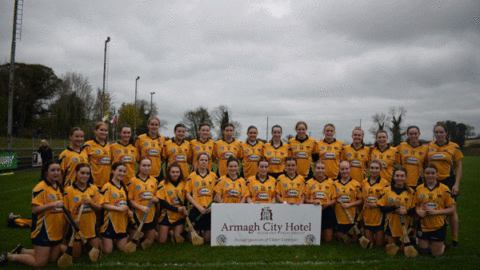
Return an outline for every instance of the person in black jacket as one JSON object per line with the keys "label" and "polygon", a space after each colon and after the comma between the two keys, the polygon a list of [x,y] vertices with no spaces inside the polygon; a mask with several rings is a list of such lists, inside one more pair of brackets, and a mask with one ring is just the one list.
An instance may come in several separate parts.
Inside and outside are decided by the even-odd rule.
{"label": "person in black jacket", "polygon": [[[40,149],[39,147],[38,151],[40,154],[42,160],[42,164],[46,164],[48,161],[53,160],[53,154],[52,150],[48,145],[48,144],[46,140],[41,140]],[[42,173],[41,177],[43,178],[44,176]],[[43,171],[42,172],[43,174]]]}

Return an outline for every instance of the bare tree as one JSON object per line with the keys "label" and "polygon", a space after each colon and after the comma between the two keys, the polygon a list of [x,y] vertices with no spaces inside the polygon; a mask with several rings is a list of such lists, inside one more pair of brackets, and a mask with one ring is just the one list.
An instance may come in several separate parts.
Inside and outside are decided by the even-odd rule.
{"label": "bare tree", "polygon": [[199,138],[199,128],[200,124],[205,123],[209,125],[212,130],[213,128],[213,123],[210,115],[207,109],[201,106],[194,110],[187,110],[184,114],[182,123],[186,126],[186,138],[189,139]]}
{"label": "bare tree", "polygon": [[216,107],[212,113],[214,121],[219,128],[219,130],[217,134],[217,139],[221,139],[224,137],[222,128],[225,124],[230,123],[234,126],[234,133],[233,137],[235,138],[239,138],[241,133],[241,125],[239,122],[231,120],[231,115],[232,115],[228,107],[224,105],[220,105],[219,107]]}

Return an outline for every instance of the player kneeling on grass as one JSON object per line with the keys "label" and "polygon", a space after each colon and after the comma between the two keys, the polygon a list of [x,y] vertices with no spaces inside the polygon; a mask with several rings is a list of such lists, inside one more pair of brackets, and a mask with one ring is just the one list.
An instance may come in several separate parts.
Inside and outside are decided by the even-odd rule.
{"label": "player kneeling on grass", "polygon": [[305,181],[304,177],[296,173],[297,165],[297,161],[295,157],[287,157],[285,160],[285,167],[286,173],[279,176],[277,181],[276,190],[276,198],[278,202],[286,204],[303,204],[305,199],[304,191],[305,189]]}
{"label": "player kneeling on grass", "polygon": [[336,221],[334,206],[337,195],[333,180],[329,178],[325,175],[326,167],[325,163],[319,160],[315,164],[315,177],[307,181],[305,194],[306,198],[305,202],[310,204],[321,205],[322,209],[322,233],[321,240],[327,242],[331,242],[333,239],[333,232]]}
{"label": "player kneeling on grass", "polygon": [[43,168],[42,173],[45,177],[33,188],[31,205],[32,211],[32,229],[31,238],[34,249],[25,249],[20,245],[11,252],[0,254],[0,266],[5,264],[10,261],[17,262],[36,267],[43,267],[50,263],[56,262],[60,254],[61,250],[65,251],[66,247],[61,244],[63,238],[64,216],[62,208],[63,204],[63,196],[62,181],[60,165],[54,161],[48,161]]}
{"label": "player kneeling on grass", "polygon": [[[186,197],[190,203],[190,210],[189,217],[192,222],[195,222],[194,229],[201,232],[201,236],[207,241],[210,241],[211,235],[211,210],[210,206],[213,200],[213,193],[214,187],[218,179],[215,173],[208,170],[209,162],[209,155],[206,153],[199,153],[196,158],[197,162],[196,171],[191,173],[187,179],[185,189],[186,193]],[[197,222],[196,219],[201,215],[202,215]]]}
{"label": "player kneeling on grass", "polygon": [[454,212],[456,207],[455,202],[452,198],[450,189],[445,185],[437,181],[437,169],[435,165],[431,164],[427,164],[424,169],[425,183],[417,187],[417,190],[415,195],[416,211],[421,218],[421,225],[418,230],[418,243],[421,255],[430,253],[436,257],[442,255],[444,251],[444,243],[446,235],[446,230],[447,224],[446,219],[448,215]]}
{"label": "player kneeling on grass", "polygon": [[[75,181],[72,185],[67,187],[64,194],[65,207],[71,214],[75,221],[77,220],[81,206],[83,204],[83,210],[80,221],[77,224],[90,245],[98,249],[100,249],[101,242],[96,233],[95,226],[97,223],[96,212],[102,210],[103,197],[97,187],[92,183],[88,182],[91,175],[91,171],[87,164],[81,163],[75,167],[76,174]],[[81,253],[81,244],[80,239],[76,235],[73,247],[72,257],[79,257]],[[70,225],[68,232],[65,238],[70,240],[73,230]]]}
{"label": "player kneeling on grass", "polygon": [[[157,191],[157,180],[153,177],[149,175],[151,168],[152,162],[149,157],[144,156],[140,158],[138,166],[138,174],[129,180],[127,187],[129,200],[131,205],[134,210],[134,217],[135,223],[139,226],[145,214],[146,216],[141,231],[143,232],[145,240],[142,243],[142,248],[147,249],[152,245],[158,234],[156,230],[156,223],[155,219],[156,205],[159,201],[155,195]],[[130,231],[130,238],[133,238],[136,230],[132,229]],[[152,200],[151,208],[147,207]]]}
{"label": "player kneeling on grass", "polygon": [[373,243],[375,242],[377,246],[383,246],[385,236],[384,232],[385,224],[385,216],[381,211],[377,202],[380,197],[384,192],[385,188],[390,185],[389,181],[380,177],[382,165],[379,160],[373,160],[370,164],[369,169],[371,176],[362,182],[362,191],[364,203],[363,216],[364,228],[365,236],[369,241]]}
{"label": "player kneeling on grass", "polygon": [[[342,161],[339,166],[340,178],[333,182],[336,188],[337,197],[335,207],[335,213],[337,222],[336,227],[336,234],[339,241],[345,242],[345,236],[355,224],[354,222],[357,216],[357,206],[362,203],[361,187],[359,182],[350,177],[350,164],[346,161]],[[353,234],[352,239],[353,242],[358,241],[358,237]]]}
{"label": "player kneeling on grass", "polygon": [[407,173],[406,169],[402,167],[396,167],[393,172],[391,186],[387,187],[377,203],[379,205],[382,212],[387,214],[385,229],[388,244],[392,244],[396,243],[400,246],[399,240],[404,234],[402,228],[401,215],[404,220],[408,220],[415,211],[415,206],[413,201],[414,195],[414,191],[406,184]]}
{"label": "player kneeling on grass", "polygon": [[160,202],[161,208],[161,214],[159,218],[159,231],[157,239],[160,243],[165,243],[168,237],[170,228],[174,231],[171,234],[172,239],[178,243],[183,242],[183,237],[180,236],[184,228],[185,218],[188,214],[188,212],[185,206],[183,206],[185,199],[185,181],[179,164],[175,162],[168,166],[165,179],[160,182],[156,195]]}
{"label": "player kneeling on grass", "polygon": [[103,224],[100,230],[102,237],[102,251],[105,253],[111,253],[113,249],[113,245],[115,242],[117,248],[124,252],[124,248],[128,241],[128,235],[126,230],[129,217],[133,217],[133,213],[130,210],[127,204],[128,200],[127,191],[122,181],[126,174],[127,167],[122,162],[115,162],[111,168],[111,172],[110,181],[104,185],[101,191],[104,200],[102,206],[104,210],[104,219]]}

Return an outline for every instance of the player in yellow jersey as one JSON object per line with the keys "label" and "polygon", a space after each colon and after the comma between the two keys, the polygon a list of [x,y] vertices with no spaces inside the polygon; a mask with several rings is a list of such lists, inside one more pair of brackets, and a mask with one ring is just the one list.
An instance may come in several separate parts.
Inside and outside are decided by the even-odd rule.
{"label": "player in yellow jersey", "polygon": [[384,231],[385,223],[385,215],[381,212],[377,201],[384,192],[385,188],[390,185],[390,181],[380,177],[381,167],[381,162],[377,160],[373,160],[369,166],[370,176],[362,181],[363,207],[363,220],[365,236],[370,242],[374,243],[378,246],[383,246],[385,237]]}
{"label": "player in yellow jersey", "polygon": [[179,164],[175,162],[168,166],[166,177],[159,185],[156,195],[159,198],[161,207],[161,214],[159,218],[159,231],[157,239],[160,243],[165,243],[168,236],[169,229],[173,229],[173,239],[178,239],[184,228],[185,218],[188,214],[187,208],[185,206],[185,181]]}
{"label": "player in yellow jersey", "polygon": [[327,242],[331,242],[333,239],[333,233],[336,221],[334,206],[336,202],[336,188],[332,179],[328,178],[325,174],[326,166],[324,162],[319,159],[315,164],[315,177],[306,182],[305,195],[305,202],[310,204],[321,205],[322,209],[322,222],[321,226],[322,230],[321,240]]}
{"label": "player in yellow jersey", "polygon": [[210,126],[205,123],[201,123],[199,129],[200,138],[190,141],[189,159],[189,163],[193,165],[193,172],[197,170],[197,158],[200,153],[207,153],[209,157],[208,171],[212,171],[212,159],[213,155],[214,141],[209,138],[210,134]]}
{"label": "player in yellow jersey", "polygon": [[123,182],[126,186],[131,178],[135,176],[135,164],[139,161],[140,157],[138,150],[134,145],[134,141],[132,135],[132,128],[126,124],[121,127],[119,131],[120,139],[119,141],[111,145],[111,157],[112,163],[121,162],[125,164],[127,168],[127,173],[123,180]]}
{"label": "player in yellow jersey", "polygon": [[285,167],[286,173],[279,176],[277,180],[276,187],[276,198],[278,202],[286,204],[303,204],[305,199],[305,178],[297,173],[297,162],[295,157],[287,157],[285,163]]}
{"label": "player in yellow jersey", "polygon": [[415,211],[415,206],[413,201],[414,197],[414,191],[406,184],[407,172],[405,168],[401,167],[396,167],[393,172],[393,178],[390,186],[386,188],[377,203],[380,207],[380,209],[383,213],[387,214],[386,219],[385,232],[388,244],[391,244],[397,242],[403,234],[402,227],[400,219],[400,215],[402,215],[405,221],[405,227],[409,225],[408,221]]}
{"label": "player in yellow jersey", "polygon": [[241,149],[240,142],[235,140],[233,137],[234,129],[233,124],[227,123],[222,127],[224,138],[215,142],[213,154],[218,166],[217,175],[218,177],[226,175],[229,171],[227,167],[227,160],[232,156],[238,159],[241,159]]}
{"label": "player in yellow jersey", "polygon": [[[128,197],[132,207],[134,210],[134,215],[135,222],[139,225],[145,213],[148,214],[143,225],[142,230],[145,240],[148,240],[150,244],[154,242],[157,237],[155,215],[156,209],[156,205],[159,201],[156,196],[157,186],[157,182],[155,178],[149,175],[152,162],[148,157],[142,157],[139,162],[139,171],[135,177],[131,178],[127,186]],[[130,236],[133,238],[135,230],[130,231]],[[143,244],[142,247],[149,248],[149,244]],[[149,210],[148,206],[151,200],[153,203]]]}
{"label": "player in yellow jersey", "polygon": [[218,180],[217,175],[208,169],[210,162],[210,154],[203,152],[198,154],[197,159],[197,165],[196,166],[197,170],[191,173],[188,178],[185,185],[186,197],[190,203],[190,210],[189,217],[192,222],[201,214],[202,216],[199,220],[195,222],[194,229],[200,231],[202,236],[206,241],[210,241],[211,235],[211,207],[208,206],[213,202],[214,187]]}
{"label": "player in yellow jersey", "polygon": [[[339,166],[340,176],[334,183],[336,188],[337,198],[335,206],[335,213],[337,221],[336,228],[335,227],[337,238],[340,242],[344,233],[345,234],[354,226],[354,222],[358,214],[357,211],[357,206],[361,205],[362,201],[361,184],[350,177],[350,166],[348,162],[342,161]],[[354,242],[358,240],[355,235],[352,239]],[[348,211],[350,218],[346,213]]]}
{"label": "player in yellow jersey", "polygon": [[364,131],[359,127],[355,127],[352,133],[352,137],[353,141],[352,144],[344,146],[343,150],[340,155],[340,160],[349,162],[351,169],[351,177],[360,181],[366,177],[365,171],[369,162],[370,148],[364,145],[363,139],[364,137]]}
{"label": "player in yellow jersey", "polygon": [[182,170],[182,175],[187,176],[189,175],[189,165],[187,160],[189,155],[190,143],[184,140],[186,128],[182,123],[175,125],[174,130],[175,137],[165,142],[163,146],[163,153],[162,157],[167,163],[167,167],[175,162],[179,164]]}
{"label": "player in yellow jersey", "polygon": [[419,141],[420,131],[417,126],[411,126],[407,128],[407,141],[402,143],[397,147],[400,156],[399,160],[401,165],[408,171],[407,183],[411,188],[415,189],[417,185],[421,184],[422,182],[421,176],[424,164],[426,163],[428,150],[428,146],[423,144]]}
{"label": "player in yellow jersey", "polygon": [[277,179],[282,174],[284,174],[284,168],[285,160],[289,155],[289,147],[288,143],[283,143],[281,140],[282,132],[282,128],[278,125],[274,125],[271,132],[272,134],[272,140],[264,145],[262,153],[262,156],[268,160],[269,164],[269,175]]}
{"label": "player in yellow jersey", "polygon": [[392,178],[392,172],[394,168],[395,164],[400,164],[398,150],[396,147],[391,147],[387,142],[388,136],[387,131],[381,130],[376,133],[376,141],[373,149],[371,149],[369,160],[379,160],[382,164],[382,170],[380,174],[381,177],[388,180]]}
{"label": "player in yellow jersey", "polygon": [[135,142],[135,146],[137,147],[140,156],[146,156],[150,158],[152,162],[152,167],[150,171],[150,176],[156,177],[159,183],[163,178],[163,173],[161,172],[162,156],[162,147],[165,141],[165,138],[159,134],[160,120],[156,117],[152,115],[147,122],[148,132],[139,136],[138,137]]}
{"label": "player in yellow jersey", "polygon": [[82,145],[84,141],[84,132],[78,127],[74,127],[70,132],[69,137],[71,141],[69,146],[59,155],[59,159],[60,165],[62,171],[63,179],[62,183],[64,187],[71,185],[75,180],[75,168],[79,163],[88,163],[88,156],[86,152],[82,151]]}
{"label": "player in yellow jersey", "polygon": [[42,174],[46,176],[33,188],[31,205],[32,211],[32,224],[31,237],[34,248],[27,250],[20,246],[16,248],[13,253],[3,253],[0,257],[0,265],[4,265],[8,262],[18,262],[35,267],[43,267],[50,263],[56,262],[61,252],[61,244],[63,237],[64,220],[62,207],[64,202],[63,202],[60,165],[52,160],[44,164]]}
{"label": "player in yellow jersey", "polygon": [[445,237],[446,236],[447,216],[455,211],[455,201],[452,199],[450,190],[447,186],[440,183],[436,180],[437,176],[437,169],[435,165],[431,164],[427,164],[424,171],[425,179],[425,184],[418,186],[415,196],[416,212],[421,218],[421,225],[418,232],[420,254],[431,254],[437,257],[443,254]]}
{"label": "player in yellow jersey", "polygon": [[250,126],[247,131],[247,141],[241,143],[241,148],[243,160],[242,159],[243,169],[243,175],[245,179],[255,176],[258,172],[258,162],[262,157],[263,142],[257,140],[258,132],[257,128],[254,126]]}
{"label": "player in yellow jersey", "polygon": [[216,193],[214,198],[216,202],[221,203],[245,203],[246,199],[250,194],[248,189],[244,178],[239,176],[238,172],[239,162],[235,157],[230,157],[227,162],[228,173],[220,178],[214,188],[215,193]]}
{"label": "player in yellow jersey", "polygon": [[111,177],[109,182],[104,185],[101,191],[103,198],[104,220],[100,230],[102,237],[102,253],[111,253],[113,249],[113,245],[114,243],[119,250],[124,251],[124,248],[128,241],[127,229],[128,217],[134,217],[128,205],[128,197],[127,190],[122,181],[126,174],[126,166],[120,162],[115,162],[111,168]]}
{"label": "player in yellow jersey", "polygon": [[107,182],[109,181],[110,172],[111,168],[111,159],[110,145],[107,140],[108,132],[108,126],[105,122],[100,122],[95,125],[95,139],[86,142],[84,146],[84,150],[88,156],[88,163],[92,170],[92,177],[95,184],[100,188]]}
{"label": "player in yellow jersey", "polygon": [[296,124],[295,129],[297,134],[295,138],[291,138],[289,141],[289,156],[295,157],[297,164],[297,168],[296,172],[300,175],[308,180],[313,177],[313,174],[311,166],[312,160],[315,162],[319,159],[318,150],[318,146],[316,140],[306,135],[307,129],[307,123],[301,121]]}
{"label": "player in yellow jersey", "polygon": [[[438,168],[437,181],[448,186],[452,193],[452,197],[456,202],[456,199],[459,194],[459,187],[462,174],[462,163],[463,155],[458,145],[452,142],[447,140],[448,130],[445,124],[438,123],[434,128],[434,135],[436,139],[435,141],[430,143],[427,158],[429,163],[433,164]],[[449,216],[449,223],[451,227],[452,243],[452,248],[458,248],[458,215],[456,210],[451,214]]]}
{"label": "player in yellow jersey", "polygon": [[[333,179],[337,178],[339,169],[340,155],[342,151],[344,146],[342,141],[339,141],[334,138],[335,132],[335,126],[330,123],[324,126],[323,134],[325,138],[322,140],[317,141],[319,152],[319,160],[322,160],[326,166],[326,170],[325,175],[330,178]],[[361,181],[358,178],[357,181]]]}
{"label": "player in yellow jersey", "polygon": [[[87,164],[81,162],[76,168],[76,181],[65,189],[64,200],[65,209],[69,211],[74,219],[77,220],[82,204],[83,206],[83,210],[80,221],[78,225],[82,233],[90,245],[98,249],[101,249],[101,242],[96,232],[97,218],[96,212],[102,210],[103,198],[97,186],[89,183],[91,171]],[[75,240],[72,255],[74,257],[79,257],[81,253],[81,244],[79,236],[75,236]],[[68,232],[65,238],[69,240],[73,232],[72,226],[69,226]]]}
{"label": "player in yellow jersey", "polygon": [[276,179],[268,175],[268,171],[269,165],[268,161],[263,157],[257,164],[258,170],[257,174],[247,179],[247,186],[250,192],[250,196],[246,198],[248,203],[276,203]]}

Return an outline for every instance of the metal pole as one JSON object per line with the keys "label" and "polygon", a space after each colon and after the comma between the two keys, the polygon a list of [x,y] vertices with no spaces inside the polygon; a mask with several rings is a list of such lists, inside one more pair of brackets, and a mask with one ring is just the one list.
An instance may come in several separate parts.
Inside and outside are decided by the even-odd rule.
{"label": "metal pole", "polygon": [[152,116],[153,104],[153,94],[154,96],[155,92],[150,92],[151,96],[151,105],[150,112],[150,116]]}
{"label": "metal pole", "polygon": [[104,63],[103,78],[103,82],[102,99],[101,116],[102,120],[104,116],[105,102],[105,94],[106,76],[106,62],[107,48],[107,44],[110,40],[110,36],[109,38],[108,36],[105,42],[104,53]]}
{"label": "metal pole", "polygon": [[137,83],[140,78],[138,75],[135,82],[135,96],[134,113],[134,137],[136,137],[136,122],[137,116],[136,112],[137,104]]}
{"label": "metal pole", "polygon": [[9,69],[9,91],[8,100],[7,135],[7,146],[9,151],[11,152],[13,148],[12,143],[12,137],[13,115],[13,104],[14,82],[14,72],[15,58],[16,38],[17,20],[17,16],[18,0],[15,0],[14,7],[13,28],[12,32],[11,55],[11,59]]}
{"label": "metal pole", "polygon": [[268,131],[269,127],[269,123],[268,119],[269,120],[267,116],[267,121],[266,132],[266,142],[268,142],[268,133],[269,129]]}

